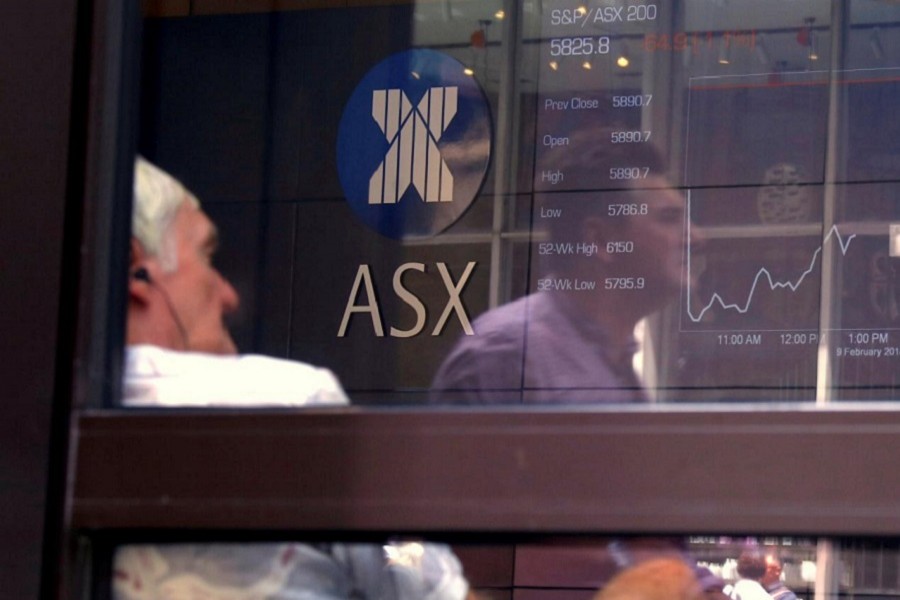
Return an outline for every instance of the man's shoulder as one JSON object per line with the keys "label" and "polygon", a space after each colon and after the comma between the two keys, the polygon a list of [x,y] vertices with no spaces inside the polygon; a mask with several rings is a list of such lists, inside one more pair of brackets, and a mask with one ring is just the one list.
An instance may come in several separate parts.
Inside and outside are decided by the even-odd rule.
{"label": "man's shoulder", "polygon": [[785,585],[783,583],[779,583],[766,589],[774,600],[797,600],[796,594]]}
{"label": "man's shoulder", "polygon": [[259,355],[245,355],[223,356],[203,353],[175,351],[149,345],[127,346],[123,404],[127,406],[279,406],[342,404],[349,403],[337,379],[330,371],[300,362]]}
{"label": "man's shoulder", "polygon": [[530,297],[524,297],[508,304],[486,311],[472,322],[473,335],[461,335],[457,341],[448,359],[454,355],[474,353],[479,355],[487,349],[493,354],[502,353],[509,350],[519,352],[523,341]]}
{"label": "man's shoulder", "polygon": [[555,347],[559,328],[553,315],[556,308],[551,297],[542,292],[525,296],[480,315],[473,323],[474,335],[461,336],[441,365],[432,382],[431,402],[442,404],[471,403],[501,404],[521,402],[521,389],[526,358],[527,339],[540,343],[531,346]]}
{"label": "man's shoulder", "polygon": [[506,304],[494,308],[485,312],[475,319],[473,326],[476,336],[507,333],[518,330],[527,317],[530,303],[533,302],[534,296],[524,296]]}
{"label": "man's shoulder", "polygon": [[465,337],[463,341],[481,339],[504,340],[502,339],[520,341],[528,329],[532,330],[546,327],[557,328],[564,312],[551,294],[540,292],[521,297],[508,303],[489,310],[478,317],[473,323],[474,336]]}
{"label": "man's shoulder", "polygon": [[734,591],[731,597],[740,600],[766,600],[772,598],[762,585],[756,581],[748,579],[743,579],[734,584]]}

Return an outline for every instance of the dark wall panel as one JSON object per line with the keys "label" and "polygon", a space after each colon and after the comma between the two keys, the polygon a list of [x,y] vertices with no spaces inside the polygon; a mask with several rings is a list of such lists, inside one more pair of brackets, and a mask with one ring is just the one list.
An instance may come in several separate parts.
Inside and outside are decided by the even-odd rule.
{"label": "dark wall panel", "polygon": [[0,377],[4,383],[0,398],[0,577],[3,598],[36,598],[39,590],[51,412],[53,401],[66,178],[66,170],[75,23],[74,4],[35,0],[7,0],[0,14],[4,27],[4,50],[0,65],[0,150],[0,282]]}

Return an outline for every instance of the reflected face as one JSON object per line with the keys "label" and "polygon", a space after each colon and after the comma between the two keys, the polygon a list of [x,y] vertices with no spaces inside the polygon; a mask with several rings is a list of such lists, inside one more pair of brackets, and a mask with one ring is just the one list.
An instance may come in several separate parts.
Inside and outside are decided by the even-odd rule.
{"label": "reflected face", "polygon": [[766,571],[760,581],[764,585],[766,586],[779,581],[782,569],[778,560],[771,556],[766,556]]}
{"label": "reflected face", "polygon": [[224,354],[236,354],[236,346],[224,323],[224,316],[235,311],[239,303],[238,294],[231,285],[213,266],[212,259],[218,244],[217,230],[203,211],[185,203],[179,210],[172,225],[172,232],[177,250],[178,261],[176,271],[162,274],[162,284],[171,301],[172,307],[184,330],[185,344],[188,350]]}
{"label": "reflected face", "polygon": [[[644,181],[651,189],[635,192],[635,201],[647,204],[647,215],[629,218],[623,235],[634,242],[634,247],[641,250],[635,253],[629,267],[636,275],[646,278],[648,289],[660,294],[662,300],[680,292],[685,276],[685,228],[686,208],[685,199],[679,191],[672,188],[664,177],[654,176]],[[693,239],[696,244],[698,234],[694,232]]]}

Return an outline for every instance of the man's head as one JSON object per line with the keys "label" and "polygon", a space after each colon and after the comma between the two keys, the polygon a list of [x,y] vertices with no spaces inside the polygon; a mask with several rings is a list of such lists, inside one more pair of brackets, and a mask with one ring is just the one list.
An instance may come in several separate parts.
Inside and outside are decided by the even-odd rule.
{"label": "man's head", "polygon": [[593,600],[705,600],[706,597],[693,569],[680,558],[666,557],[652,559],[629,568],[619,573],[595,596]]}
{"label": "man's head", "polygon": [[742,552],[737,561],[737,573],[743,578],[758,581],[763,577],[766,571],[766,559],[763,553],[759,549],[751,548]]}
{"label": "man's head", "polygon": [[127,338],[127,344],[151,344],[173,349],[228,354],[236,353],[236,348],[222,318],[237,308],[239,301],[237,293],[211,264],[218,240],[216,228],[200,208],[198,200],[173,177],[139,157],[135,163]]}
{"label": "man's head", "polygon": [[[562,171],[611,173],[623,165],[636,165],[638,179],[612,181],[601,191],[546,195],[542,200],[548,207],[555,209],[558,216],[538,222],[547,228],[550,242],[581,244],[586,250],[576,254],[551,253],[543,259],[546,270],[599,283],[596,294],[578,293],[585,301],[592,300],[603,314],[629,314],[637,319],[662,308],[680,293],[685,281],[686,202],[682,192],[673,187],[667,176],[667,163],[661,152],[650,143],[609,144],[609,131],[602,129],[596,131],[585,130],[582,134],[599,141],[588,152],[576,153],[561,150],[559,167]],[[606,283],[616,286],[620,281],[630,288],[611,292]],[[609,303],[619,304],[610,309]]]}

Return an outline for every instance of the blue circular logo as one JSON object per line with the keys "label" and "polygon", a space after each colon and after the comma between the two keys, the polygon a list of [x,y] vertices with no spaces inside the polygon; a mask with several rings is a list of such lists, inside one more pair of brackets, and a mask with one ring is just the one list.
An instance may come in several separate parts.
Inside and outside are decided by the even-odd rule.
{"label": "blue circular logo", "polygon": [[452,57],[430,50],[416,49],[393,55],[370,70],[351,95],[340,122],[337,147],[337,165],[342,186],[348,202],[364,223],[384,235],[396,239],[408,236],[432,236],[444,230],[461,217],[479,193],[489,166],[492,136],[490,110],[484,92],[474,78],[464,72],[464,66]]}

